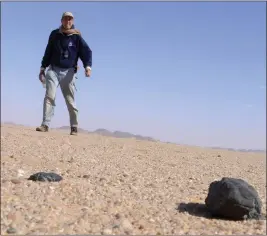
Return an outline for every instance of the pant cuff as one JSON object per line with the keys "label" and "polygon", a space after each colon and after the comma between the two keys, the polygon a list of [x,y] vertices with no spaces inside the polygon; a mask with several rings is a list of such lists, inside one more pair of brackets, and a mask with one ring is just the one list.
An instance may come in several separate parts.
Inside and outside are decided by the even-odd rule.
{"label": "pant cuff", "polygon": [[44,125],[49,127],[49,123],[45,122],[41,122],[43,123],[41,125],[45,126]]}

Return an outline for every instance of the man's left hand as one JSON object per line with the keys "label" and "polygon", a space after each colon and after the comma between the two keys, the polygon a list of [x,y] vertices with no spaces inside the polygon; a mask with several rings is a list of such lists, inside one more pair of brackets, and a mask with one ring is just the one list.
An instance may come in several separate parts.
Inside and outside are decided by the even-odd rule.
{"label": "man's left hand", "polygon": [[91,75],[91,69],[90,68],[86,68],[85,71],[85,75],[86,77],[90,77]]}

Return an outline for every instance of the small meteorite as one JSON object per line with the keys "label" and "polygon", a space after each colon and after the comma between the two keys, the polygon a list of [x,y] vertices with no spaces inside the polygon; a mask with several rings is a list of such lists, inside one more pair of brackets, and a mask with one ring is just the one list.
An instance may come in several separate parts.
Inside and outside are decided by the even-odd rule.
{"label": "small meteorite", "polygon": [[30,180],[34,181],[49,182],[58,182],[62,180],[63,178],[59,175],[55,173],[49,172],[51,173],[39,172],[37,173],[36,173],[32,175],[27,179]]}

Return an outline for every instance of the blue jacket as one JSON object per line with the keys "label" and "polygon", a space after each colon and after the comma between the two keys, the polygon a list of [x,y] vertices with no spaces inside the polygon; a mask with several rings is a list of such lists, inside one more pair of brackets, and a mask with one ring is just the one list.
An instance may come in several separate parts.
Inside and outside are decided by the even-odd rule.
{"label": "blue jacket", "polygon": [[[85,41],[80,35],[76,34],[70,35],[66,35],[60,32],[59,29],[54,29],[50,34],[48,43],[41,63],[41,67],[45,68],[50,65],[55,66],[62,68],[72,68],[77,66],[78,61],[79,57],[83,63],[84,68],[92,66],[92,52],[91,50]],[[67,53],[67,58],[66,56]]]}

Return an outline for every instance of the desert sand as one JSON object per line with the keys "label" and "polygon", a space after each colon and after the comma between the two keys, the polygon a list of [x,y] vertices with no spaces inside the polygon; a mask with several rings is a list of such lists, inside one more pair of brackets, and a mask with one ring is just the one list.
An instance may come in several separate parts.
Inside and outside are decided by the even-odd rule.
{"label": "desert sand", "polygon": [[[205,208],[204,203],[210,183],[223,177],[243,178],[256,188],[263,203],[262,211],[266,217],[266,155],[259,153],[244,153],[238,152],[145,141],[137,141],[133,139],[122,139],[90,134],[80,134],[76,136],[71,136],[65,132],[53,130],[48,133],[40,133],[35,131],[35,127],[27,127],[11,125],[2,125],[1,130],[1,236],[9,233],[20,234],[47,234],[51,235],[62,234],[109,234],[120,235],[124,234],[151,235],[182,235],[186,234],[195,235],[266,234],[266,220],[233,221],[210,218]],[[63,176],[62,182],[47,183],[35,182],[26,179],[31,175],[41,171],[55,172]]]}

